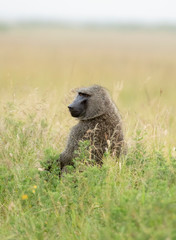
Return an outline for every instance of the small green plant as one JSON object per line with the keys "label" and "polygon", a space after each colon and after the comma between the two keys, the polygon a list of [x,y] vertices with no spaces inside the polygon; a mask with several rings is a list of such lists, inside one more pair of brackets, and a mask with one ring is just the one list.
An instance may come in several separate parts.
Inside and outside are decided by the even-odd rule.
{"label": "small green plant", "polygon": [[48,181],[52,181],[53,183],[53,184],[57,185],[57,182],[59,178],[61,172],[60,170],[60,166],[58,162],[59,156],[59,155],[56,150],[53,149],[53,148],[49,148],[44,151],[45,155],[44,160],[40,161],[41,168],[44,170],[40,172],[40,176],[46,180]]}

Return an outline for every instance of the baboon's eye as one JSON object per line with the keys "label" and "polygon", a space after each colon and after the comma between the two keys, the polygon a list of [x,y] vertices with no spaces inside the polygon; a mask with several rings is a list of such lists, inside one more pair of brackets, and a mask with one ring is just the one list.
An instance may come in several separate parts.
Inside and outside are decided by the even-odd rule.
{"label": "baboon's eye", "polygon": [[90,95],[85,93],[79,92],[78,91],[79,96],[86,97],[90,97]]}

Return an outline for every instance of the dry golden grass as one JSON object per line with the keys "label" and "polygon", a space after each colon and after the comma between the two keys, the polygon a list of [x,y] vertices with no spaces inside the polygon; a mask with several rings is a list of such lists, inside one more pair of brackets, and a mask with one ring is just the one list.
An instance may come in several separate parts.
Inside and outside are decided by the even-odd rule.
{"label": "dry golden grass", "polygon": [[66,105],[70,99],[68,92],[73,88],[85,85],[100,84],[109,89],[115,101],[119,107],[126,122],[127,134],[130,135],[136,124],[141,124],[147,128],[151,129],[151,136],[163,135],[165,140],[172,143],[176,140],[174,133],[176,129],[175,125],[176,103],[175,91],[176,83],[176,35],[174,32],[150,31],[134,31],[96,30],[44,28],[38,29],[14,29],[4,32],[0,32],[0,81],[1,87],[0,91],[1,95],[0,100],[3,103],[10,101],[18,100],[32,107],[35,106],[35,99],[39,98],[37,101],[45,102],[48,106],[47,114],[51,116],[53,114],[63,126],[68,125],[64,119],[71,119],[67,112]]}

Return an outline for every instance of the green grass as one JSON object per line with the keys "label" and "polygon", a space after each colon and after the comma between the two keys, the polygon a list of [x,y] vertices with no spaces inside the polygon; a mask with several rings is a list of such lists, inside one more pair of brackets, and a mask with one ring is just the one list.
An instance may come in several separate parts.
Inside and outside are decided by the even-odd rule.
{"label": "green grass", "polygon": [[[55,132],[48,120],[43,118],[36,112],[31,113],[19,110],[17,104],[9,103],[4,108],[3,117],[1,117],[0,142],[0,156],[2,160],[0,168],[0,225],[0,239],[60,239],[64,240],[77,239],[83,240],[96,239],[104,240],[125,239],[176,239],[176,200],[175,196],[176,188],[176,151],[168,148],[167,154],[161,143],[149,143],[147,130],[141,129],[134,130],[132,142],[127,155],[118,160],[111,158],[108,153],[104,156],[104,167],[93,166],[84,166],[84,171],[79,172],[79,163],[76,169],[71,169],[69,174],[64,175],[60,180],[54,171],[52,174],[38,171],[39,163],[51,158],[56,159],[59,154],[55,140]],[[83,143],[78,162],[85,158]],[[24,115],[20,116],[22,111]]]}

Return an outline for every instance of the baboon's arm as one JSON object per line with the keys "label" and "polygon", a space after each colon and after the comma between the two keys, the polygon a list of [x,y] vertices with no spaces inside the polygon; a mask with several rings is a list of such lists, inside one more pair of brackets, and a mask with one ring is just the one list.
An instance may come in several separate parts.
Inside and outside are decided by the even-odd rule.
{"label": "baboon's arm", "polygon": [[69,165],[73,165],[73,160],[75,157],[76,156],[75,151],[76,150],[78,149],[78,144],[80,140],[81,140],[84,135],[85,132],[84,129],[81,129],[78,123],[77,125],[72,128],[70,133],[68,139],[65,150],[60,154],[60,157],[58,161],[60,162],[61,170],[64,166]]}

